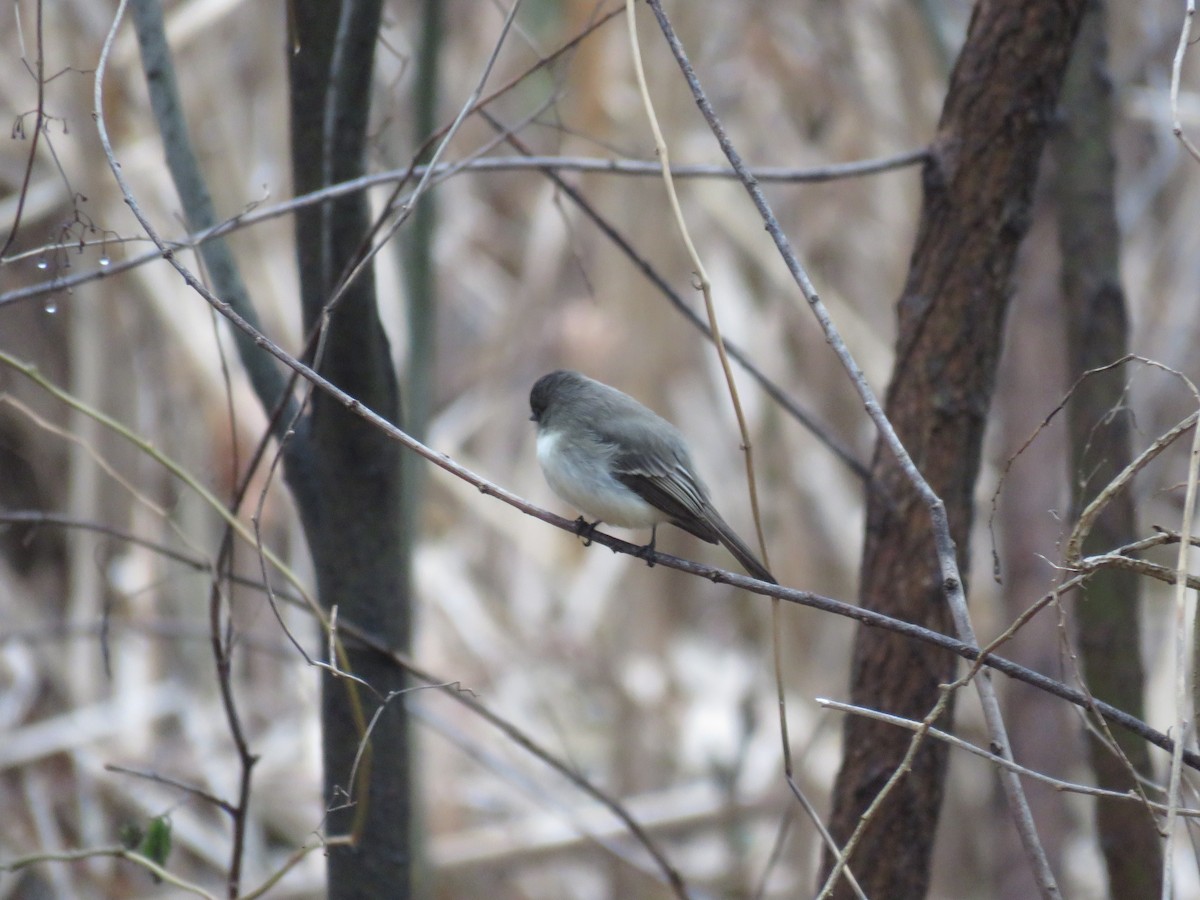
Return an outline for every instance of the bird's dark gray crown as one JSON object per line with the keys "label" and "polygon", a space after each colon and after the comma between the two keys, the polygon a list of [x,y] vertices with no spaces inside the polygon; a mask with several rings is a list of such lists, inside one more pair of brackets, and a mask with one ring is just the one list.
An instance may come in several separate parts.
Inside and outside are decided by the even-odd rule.
{"label": "bird's dark gray crown", "polygon": [[530,395],[531,420],[540,423],[543,415],[557,393],[581,382],[583,378],[579,373],[568,370],[557,370],[543,376],[536,381],[532,388]]}

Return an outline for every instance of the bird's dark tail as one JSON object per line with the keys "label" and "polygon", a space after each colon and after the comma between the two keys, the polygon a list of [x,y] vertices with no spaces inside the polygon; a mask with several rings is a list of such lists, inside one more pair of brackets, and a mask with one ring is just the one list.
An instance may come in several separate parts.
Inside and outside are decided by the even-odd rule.
{"label": "bird's dark tail", "polygon": [[750,575],[762,581],[774,584],[779,584],[776,580],[750,549],[712,507],[707,511],[709,520],[721,542],[741,564]]}

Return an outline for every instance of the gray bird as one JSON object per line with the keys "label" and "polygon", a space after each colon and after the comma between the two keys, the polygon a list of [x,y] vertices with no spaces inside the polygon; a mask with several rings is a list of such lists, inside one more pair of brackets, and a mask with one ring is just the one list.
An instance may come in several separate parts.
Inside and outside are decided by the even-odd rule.
{"label": "gray bird", "polygon": [[714,508],[706,486],[697,474],[685,441],[676,427],[625,393],[574,371],[559,370],[540,377],[529,395],[533,421],[537,424],[537,457],[550,487],[562,499],[594,520],[591,529],[603,522],[620,527],[653,529],[647,551],[654,550],[657,525],[667,521],[707,542],[723,544],[756,579],[772,583],[777,581]]}

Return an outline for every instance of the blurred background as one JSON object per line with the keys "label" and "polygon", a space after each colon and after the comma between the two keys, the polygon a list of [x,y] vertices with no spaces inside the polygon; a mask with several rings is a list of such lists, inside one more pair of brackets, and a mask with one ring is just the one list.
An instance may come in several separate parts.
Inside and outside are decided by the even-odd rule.
{"label": "blurred background", "polygon": [[[821,851],[783,781],[766,600],[583,544],[426,465],[414,573],[419,610],[415,660],[463,688],[626,804],[702,896],[809,896]],[[169,813],[175,841],[170,867],[219,894],[229,858],[229,823],[217,809],[170,786],[105,767],[154,772],[226,797],[239,776],[208,644],[208,572],[223,534],[219,516],[152,458],[5,365],[0,374],[0,710],[0,858],[115,843],[121,823]],[[266,426],[222,324],[161,260],[113,272],[149,249],[112,179],[92,121],[93,74],[116,3],[77,0],[44,4],[20,0],[0,10],[0,103],[13,131],[0,145],[0,225],[21,225],[0,261],[0,348],[119,422],[227,499]],[[429,444],[497,484],[566,516],[537,468],[527,391],[546,370],[573,367],[634,395],[681,427],[724,515],[743,536],[753,533],[738,431],[714,349],[572,202],[538,171],[474,171],[437,182]],[[750,166],[812,167],[919,150],[933,138],[949,69],[971,10],[963,0],[726,3],[698,0],[668,8],[717,111]],[[429,896],[516,898],[662,897],[668,894],[619,822],[453,699],[429,689],[414,695]],[[1023,255],[978,498],[970,596],[978,634],[986,641],[1055,584],[1070,482],[1060,421],[1052,420],[999,480],[1001,471],[1065,395],[1054,216],[1037,215]],[[1180,27],[1178,5],[1151,0],[1109,9],[1125,272],[1135,352],[1200,379],[1195,352],[1200,251],[1196,166],[1172,136],[1168,74]],[[164,4],[190,129],[220,216],[254,215],[290,198],[284,3],[191,0]],[[718,178],[680,181],[683,210],[711,279],[723,333],[860,461],[869,463],[875,433],[739,184]],[[895,301],[904,280],[920,198],[919,166],[818,184],[767,183],[766,193],[869,382],[882,394],[890,374]],[[256,766],[244,885],[256,886],[322,827],[316,674],[289,643],[261,592],[245,586],[231,595],[239,638],[234,681]],[[861,478],[735,366],[754,447],[769,561],[780,582],[853,603],[863,523]],[[620,15],[490,107],[539,154],[653,161],[655,151],[633,75],[625,19]],[[802,608],[783,608],[780,622],[796,778],[822,811],[840,759],[841,720],[815,699],[846,696],[852,623]],[[1019,852],[989,766],[954,755],[935,867],[935,897],[1000,897]],[[168,238],[186,234],[153,119],[131,27],[123,25],[105,80],[106,118],[119,162],[141,204]],[[562,174],[698,312],[701,307],[660,178],[567,171]],[[413,59],[420,26],[414,4],[390,2],[377,56],[372,171],[404,170],[425,136],[413,133]],[[235,231],[230,241],[268,334],[294,353],[301,344],[291,219],[284,212]],[[437,124],[449,124],[476,85],[507,8],[478,0],[447,0]],[[638,8],[646,74],[676,164],[723,162],[647,9]],[[1002,681],[1021,762],[1063,778],[1086,780],[1077,715]],[[1071,896],[1101,896],[1105,885],[1086,798],[1030,787],[1037,817]],[[129,865],[98,859],[0,876],[2,897],[174,896]],[[525,3],[484,92],[507,83],[612,7],[578,0]],[[1195,405],[1177,379],[1134,365],[1128,386],[1140,450]],[[281,479],[262,471],[251,490],[265,542],[306,574],[303,538]],[[401,373],[410,357],[402,230],[376,261],[382,314]],[[1152,587],[1145,602],[1151,725],[1170,722],[1168,602]],[[1136,482],[1141,526],[1179,527],[1183,455],[1169,453]],[[1061,617],[1052,611],[1035,619],[1008,654],[1065,679]],[[287,873],[270,896],[321,896],[324,864],[318,851]],[[735,569],[725,552],[664,528],[658,549]],[[495,137],[484,121],[468,119],[444,158],[470,156]],[[1194,63],[1187,64],[1180,107],[1186,129],[1200,125]],[[284,606],[284,619],[314,656],[323,649],[309,617]],[[46,123],[28,178],[42,43]],[[971,694],[962,694],[958,734],[986,745]],[[106,276],[40,293],[26,289],[87,271]],[[239,546],[236,570],[258,580],[257,554]]]}

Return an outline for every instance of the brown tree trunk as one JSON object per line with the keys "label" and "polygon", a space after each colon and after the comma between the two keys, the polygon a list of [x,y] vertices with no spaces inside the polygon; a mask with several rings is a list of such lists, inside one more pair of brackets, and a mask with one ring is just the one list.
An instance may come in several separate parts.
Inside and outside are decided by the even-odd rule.
{"label": "brown tree trunk", "polygon": [[[964,573],[982,438],[991,399],[1016,250],[1027,228],[1033,186],[1083,2],[981,0],[974,11],[963,50],[954,68],[931,159],[924,170],[924,202],[908,278],[901,298],[895,366],[886,401],[887,413],[913,460],[945,502]],[[930,535],[929,515],[882,444],[877,444],[868,506],[861,589],[863,605],[942,631],[951,628]],[[910,771],[874,817],[850,863],[867,895],[892,898],[921,897],[928,889],[932,848],[947,758],[944,747],[930,740],[923,745]],[[955,660],[890,634],[860,629],[852,666],[851,701],[915,719],[922,719],[938,700],[938,685],[953,677]],[[911,740],[908,732],[857,717],[847,717],[844,733],[844,761],[835,786],[831,831],[840,844],[849,838],[866,808],[901,761]]]}
{"label": "brown tree trunk", "polygon": [[[1128,324],[1119,269],[1120,238],[1115,209],[1115,160],[1112,148],[1111,86],[1108,79],[1104,3],[1090,2],[1064,88],[1065,126],[1055,144],[1058,167],[1059,223],[1072,381],[1087,370],[1110,363],[1127,353]],[[1104,569],[1090,577],[1077,604],[1080,654],[1087,683],[1094,696],[1143,718],[1144,673],[1141,660],[1138,575],[1124,570]],[[1123,401],[1125,373],[1115,369],[1087,378],[1072,396],[1069,408],[1073,510],[1078,514],[1131,460],[1131,412]],[[1155,897],[1161,891],[1162,847],[1152,815],[1136,804],[1097,800],[1096,822],[1112,897]],[[1085,555],[1112,550],[1136,539],[1136,519],[1132,496],[1127,491],[1119,493],[1101,514],[1082,548]],[[1129,765],[1090,733],[1086,739],[1098,786],[1123,792],[1135,787]],[[1113,735],[1129,763],[1145,774],[1151,770],[1147,744],[1122,731]]]}

